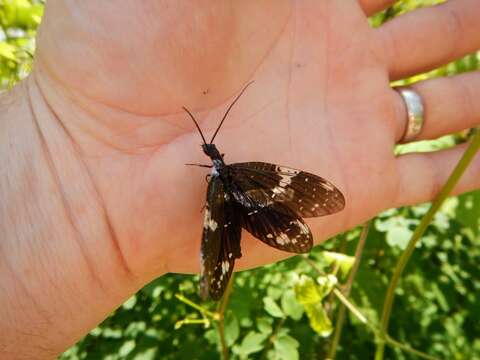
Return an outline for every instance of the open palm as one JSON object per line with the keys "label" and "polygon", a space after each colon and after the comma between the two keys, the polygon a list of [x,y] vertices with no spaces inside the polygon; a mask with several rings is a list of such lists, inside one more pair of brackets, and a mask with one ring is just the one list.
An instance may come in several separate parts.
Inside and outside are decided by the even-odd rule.
{"label": "open palm", "polygon": [[[201,138],[188,117],[181,109],[184,105],[194,113],[209,139],[234,95],[249,81],[255,81],[232,110],[215,141],[226,162],[261,161],[276,163],[315,173],[333,182],[346,196],[346,209],[336,215],[308,220],[317,243],[366,220],[383,209],[431,199],[459,156],[461,148],[437,154],[394,157],[393,148],[403,134],[406,117],[401,99],[389,84],[390,80],[428,68],[478,47],[478,38],[446,56],[431,53],[417,59],[417,65],[409,64],[395,35],[397,30],[416,20],[396,20],[382,30],[374,30],[369,25],[364,11],[371,12],[380,1],[333,1],[185,2],[150,1],[121,3],[86,1],[69,5],[53,1],[48,3],[45,21],[40,31],[35,75],[36,83],[77,149],[96,195],[91,197],[100,221],[109,223],[108,242],[99,242],[88,252],[111,254],[118,259],[116,263],[145,281],[165,271],[194,272],[199,270],[199,247],[203,217],[200,211],[205,201],[205,169],[183,166],[192,162],[209,163],[200,148]],[[237,267],[251,267],[287,256],[244,233],[242,241],[243,257]],[[421,136],[425,139],[470,126],[474,119],[466,116],[445,126],[440,122],[426,126]],[[476,186],[474,176],[467,173],[459,191]],[[473,1],[464,1],[470,8],[479,6]],[[417,48],[426,41],[418,38]],[[425,89],[435,84],[423,84]]]}

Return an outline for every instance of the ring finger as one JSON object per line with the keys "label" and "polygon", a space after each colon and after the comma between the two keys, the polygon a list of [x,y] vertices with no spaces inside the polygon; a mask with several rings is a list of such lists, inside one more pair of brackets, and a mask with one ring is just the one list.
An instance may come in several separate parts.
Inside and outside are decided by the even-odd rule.
{"label": "ring finger", "polygon": [[[480,103],[477,96],[480,92],[480,72],[476,71],[451,77],[439,78],[422,81],[418,82],[410,87],[419,94],[422,100],[424,109],[424,124],[422,129],[415,140],[433,139],[444,135],[480,125]],[[400,141],[404,135],[407,124],[407,111],[404,100],[397,91],[392,90],[392,96],[394,97],[396,113],[395,119],[396,129],[396,142]]]}

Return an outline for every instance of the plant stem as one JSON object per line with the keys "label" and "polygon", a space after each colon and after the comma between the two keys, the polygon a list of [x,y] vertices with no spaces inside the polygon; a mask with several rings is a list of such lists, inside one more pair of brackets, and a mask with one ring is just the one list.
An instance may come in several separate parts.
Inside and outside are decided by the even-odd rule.
{"label": "plant stem", "polygon": [[346,284],[343,290],[343,294],[348,297],[349,296],[354,279],[358,271],[360,265],[361,259],[368,235],[372,221],[373,220],[368,220],[363,226],[355,252],[355,261]]}
{"label": "plant stem", "polygon": [[335,288],[334,287],[333,292],[337,298],[341,301],[343,305],[347,308],[364,324],[368,326],[368,327],[376,332],[376,329],[371,325],[363,314],[345,297],[339,289]]}
{"label": "plant stem", "polygon": [[197,304],[180,294],[175,294],[175,297],[180,301],[192,307],[197,310],[204,315],[205,315],[215,320],[217,319],[217,314],[214,313],[208,310]]}
{"label": "plant stem", "polygon": [[[344,296],[340,290],[335,288],[333,292],[342,303],[347,308],[363,323],[376,335],[379,333],[379,329],[369,322],[365,316],[351,302]],[[394,339],[387,335],[383,340],[392,347],[396,347],[402,350],[416,355],[422,358],[430,360],[438,360],[438,359],[413,348]],[[328,357],[329,360],[332,358]]]}
{"label": "plant stem", "polygon": [[397,347],[404,351],[415,355],[421,358],[429,360],[438,360],[438,359],[434,357],[417,350],[411,347],[393,339],[389,336],[387,335],[385,338],[385,342],[393,347]]}
{"label": "plant stem", "polygon": [[412,254],[417,243],[427,228],[436,213],[459,180],[474,157],[480,147],[480,133],[475,133],[470,144],[447,181],[435,199],[429,210],[422,219],[419,225],[413,234],[405,252],[400,257],[395,267],[393,275],[386,294],[384,304],[380,325],[380,337],[377,342],[377,347],[375,356],[375,360],[382,360],[384,355],[385,341],[381,339],[386,339],[385,333],[387,333],[394,297],[395,290],[406,265]]}
{"label": "plant stem", "polygon": [[318,267],[315,262],[308,257],[308,255],[304,255],[302,256],[305,261],[320,275],[326,275],[325,272],[321,271]]}
{"label": "plant stem", "polygon": [[279,330],[280,330],[284,323],[286,319],[287,318],[281,318],[279,322],[277,324],[275,328],[269,338],[264,349],[260,358],[262,360],[266,359],[266,358],[268,351],[271,347]]}
{"label": "plant stem", "polygon": [[[372,221],[370,220],[363,225],[362,229],[357,245],[355,252],[355,261],[343,290],[343,294],[347,297],[349,296],[354,279],[358,271],[362,255],[364,249],[370,226]],[[346,307],[342,302],[339,306],[335,328],[334,332],[334,336],[331,343],[328,354],[328,359],[335,359],[338,346],[340,340],[346,313]]]}
{"label": "plant stem", "polygon": [[218,316],[217,325],[217,329],[219,337],[222,350],[223,360],[228,360],[229,358],[228,346],[226,342],[225,335],[224,327],[225,313],[230,297],[233,288],[233,284],[234,272],[232,275],[228,283],[224,294],[221,300],[218,305],[217,310],[217,318]]}
{"label": "plant stem", "polygon": [[184,325],[191,324],[202,324],[206,327],[209,326],[210,320],[206,319],[208,318],[198,319],[188,319],[188,318],[176,322],[175,327],[176,330]]}
{"label": "plant stem", "polygon": [[[431,360],[439,360],[426,354],[420,351],[414,349],[409,346],[399,342],[393,339],[389,336],[381,333],[380,329],[375,326],[369,322],[365,315],[362,314],[360,310],[356,308],[354,304],[350,302],[346,296],[338,288],[334,288],[332,292],[333,292],[345,307],[347,308],[364,324],[373,332],[377,340],[390,345],[393,347],[397,347],[403,350],[417,355],[423,358]],[[323,275],[316,266],[314,262],[310,260],[309,264],[321,275]],[[327,360],[331,360],[331,358],[327,356]]]}

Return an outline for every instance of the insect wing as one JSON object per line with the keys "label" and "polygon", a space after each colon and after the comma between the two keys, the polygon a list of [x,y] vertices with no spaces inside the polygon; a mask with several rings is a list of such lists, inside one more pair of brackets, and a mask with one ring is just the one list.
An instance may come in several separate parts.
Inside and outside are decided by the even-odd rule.
{"label": "insect wing", "polygon": [[240,187],[247,197],[257,204],[259,208],[270,206],[274,203],[281,203],[285,206],[277,210],[288,208],[302,218],[324,216],[341,211],[345,205],[344,195],[330,182],[314,174],[278,165],[261,162],[247,162],[245,163],[237,163],[230,165],[233,181]]}
{"label": "insect wing", "polygon": [[235,213],[234,204],[225,188],[224,182],[217,176],[213,176],[210,181],[207,192],[207,200],[205,208],[205,213],[203,233],[201,244],[201,297],[206,298],[209,294],[213,299],[217,300],[222,296],[227,284],[233,270],[235,258],[241,257],[240,246],[241,227],[239,218]]}
{"label": "insect wing", "polygon": [[235,259],[241,257],[240,246],[241,228],[240,223],[231,223],[224,231],[224,237],[221,246],[220,252],[218,257],[212,274],[209,278],[208,291],[209,295],[215,300],[219,300],[222,296],[227,286],[234,268]]}
{"label": "insect wing", "polygon": [[256,210],[248,209],[244,209],[242,218],[243,222],[243,227],[254,236],[269,245],[280,250],[296,253],[305,253],[311,250],[313,243],[313,238],[310,229],[301,218],[296,215],[293,211],[279,203],[273,204]]}
{"label": "insect wing", "polygon": [[216,177],[212,177],[209,183],[207,191],[207,198],[205,206],[203,229],[203,233],[201,243],[201,256],[202,274],[215,266],[220,251],[221,243],[221,237],[222,233],[219,228],[224,226],[223,225],[225,221],[224,216],[224,209],[225,205],[224,194],[224,186],[220,178]]}

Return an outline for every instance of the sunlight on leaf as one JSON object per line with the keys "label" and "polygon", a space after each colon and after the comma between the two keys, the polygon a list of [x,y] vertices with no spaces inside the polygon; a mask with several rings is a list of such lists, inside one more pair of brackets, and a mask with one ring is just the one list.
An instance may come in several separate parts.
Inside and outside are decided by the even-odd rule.
{"label": "sunlight on leaf", "polygon": [[285,317],[285,315],[282,310],[276,302],[270,297],[265,297],[263,300],[265,309],[271,316],[281,318]]}
{"label": "sunlight on leaf", "polygon": [[315,332],[319,335],[323,337],[328,337],[332,332],[333,328],[332,324],[325,311],[321,303],[317,303],[313,304],[305,304],[305,311],[309,319],[310,325]]}
{"label": "sunlight on leaf", "polygon": [[3,57],[9,60],[15,61],[17,60],[15,55],[16,49],[16,47],[8,43],[4,42],[0,42],[0,57]]}
{"label": "sunlight on leaf", "polygon": [[296,298],[298,302],[304,305],[309,304],[321,302],[322,298],[318,291],[318,288],[313,279],[307,276],[302,275],[294,286]]}
{"label": "sunlight on leaf", "polygon": [[300,343],[292,337],[288,335],[283,335],[275,338],[273,342],[274,347],[276,354],[276,359],[281,360],[298,360],[299,358],[298,348]]}

